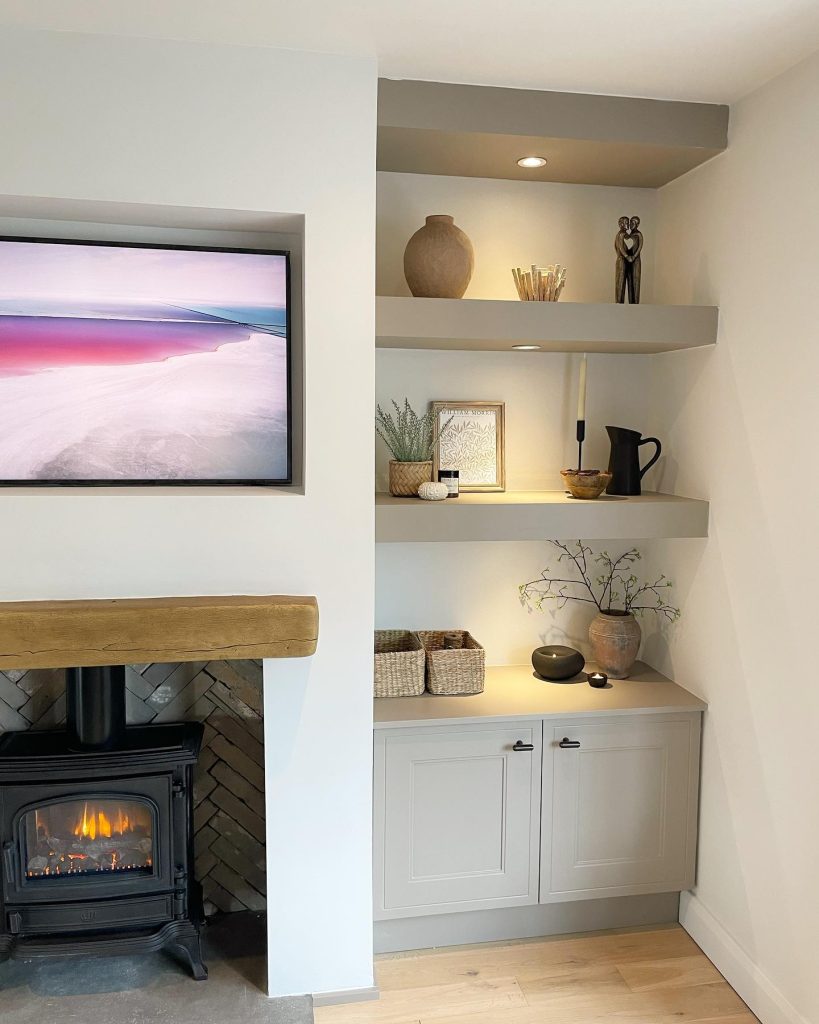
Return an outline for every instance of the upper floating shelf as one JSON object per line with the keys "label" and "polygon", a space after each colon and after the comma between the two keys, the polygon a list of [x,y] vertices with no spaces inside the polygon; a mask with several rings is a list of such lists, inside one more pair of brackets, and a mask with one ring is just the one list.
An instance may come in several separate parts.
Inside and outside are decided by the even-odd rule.
{"label": "upper floating shelf", "polygon": [[595,500],[575,500],[562,491],[513,492],[463,493],[459,498],[436,501],[376,495],[376,541],[384,543],[484,541],[534,541],[550,539],[569,539],[600,540],[708,537],[709,503],[704,500],[654,493],[629,498],[604,495]]}
{"label": "upper floating shelf", "polygon": [[[377,166],[379,170],[457,176],[658,188],[723,151],[727,147],[728,107],[722,105],[427,82],[379,80]],[[517,159],[530,154],[547,157],[546,167],[534,170],[518,168]]]}
{"label": "upper floating shelf", "polygon": [[381,296],[376,299],[376,347],[439,350],[508,351],[521,344],[538,345],[541,350],[554,352],[653,353],[714,345],[717,337],[718,308],[707,306],[681,306],[531,302],[503,300],[461,299],[439,299]]}

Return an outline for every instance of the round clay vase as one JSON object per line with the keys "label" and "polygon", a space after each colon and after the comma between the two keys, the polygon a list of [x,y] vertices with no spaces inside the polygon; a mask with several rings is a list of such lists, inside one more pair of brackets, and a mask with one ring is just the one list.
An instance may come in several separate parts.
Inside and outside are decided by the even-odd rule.
{"label": "round clay vase", "polygon": [[600,670],[615,679],[623,679],[627,678],[637,657],[641,641],[641,628],[633,614],[622,612],[597,613],[589,628],[589,637],[593,654],[593,659]]}
{"label": "round clay vase", "polygon": [[465,293],[474,269],[474,254],[472,245],[466,234],[454,224],[454,217],[447,215],[432,215],[426,217],[426,223],[410,239],[404,252],[404,274],[413,296],[439,298],[461,298]]}
{"label": "round clay vase", "polygon": [[417,497],[421,485],[432,480],[432,461],[418,462],[399,462],[392,459],[389,463],[389,483],[390,495],[398,497]]}

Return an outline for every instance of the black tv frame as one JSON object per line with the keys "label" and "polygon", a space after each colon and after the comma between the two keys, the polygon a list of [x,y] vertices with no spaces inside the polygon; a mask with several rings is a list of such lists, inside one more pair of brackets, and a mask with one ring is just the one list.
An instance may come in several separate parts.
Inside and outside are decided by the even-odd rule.
{"label": "black tv frame", "polygon": [[167,243],[133,242],[0,235],[0,242],[17,242],[164,250],[238,253],[281,256],[285,257],[286,345],[286,460],[287,476],[282,479],[226,479],[146,480],[91,480],[12,480],[0,479],[0,488],[13,487],[154,487],[244,487],[248,486],[283,487],[293,485],[292,453],[293,445],[292,357],[291,250],[226,246],[194,245]]}

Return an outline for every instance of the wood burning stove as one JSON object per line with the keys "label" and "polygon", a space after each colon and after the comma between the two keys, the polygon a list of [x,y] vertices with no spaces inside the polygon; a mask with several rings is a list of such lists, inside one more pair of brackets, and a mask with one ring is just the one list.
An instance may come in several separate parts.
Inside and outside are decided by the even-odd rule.
{"label": "wood burning stove", "polygon": [[202,741],[203,727],[200,723],[125,727],[124,666],[67,670],[67,727],[66,731],[11,733],[0,738],[0,848],[2,852],[2,886],[0,890],[0,959],[106,955],[164,949],[183,957],[197,980],[208,977],[201,955],[199,931],[203,920],[201,891],[193,876],[192,775]]}

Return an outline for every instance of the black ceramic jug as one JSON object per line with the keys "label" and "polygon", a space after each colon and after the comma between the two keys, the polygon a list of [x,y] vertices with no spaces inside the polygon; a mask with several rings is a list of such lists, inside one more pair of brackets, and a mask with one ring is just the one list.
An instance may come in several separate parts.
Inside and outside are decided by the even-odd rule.
{"label": "black ceramic jug", "polygon": [[[611,443],[611,450],[608,469],[612,474],[612,478],[606,489],[607,494],[632,496],[641,494],[641,479],[646,472],[659,458],[662,450],[661,443],[657,438],[652,437],[642,438],[638,431],[620,427],[606,426]],[[639,446],[650,442],[656,445],[655,453],[645,466],[641,468],[639,458]]]}

